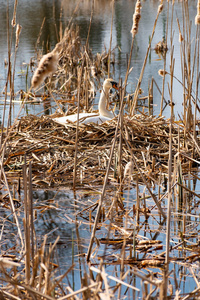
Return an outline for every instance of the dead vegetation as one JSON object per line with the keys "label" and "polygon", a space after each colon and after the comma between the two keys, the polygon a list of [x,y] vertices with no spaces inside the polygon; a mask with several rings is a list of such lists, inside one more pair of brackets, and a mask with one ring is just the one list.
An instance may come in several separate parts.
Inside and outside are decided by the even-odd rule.
{"label": "dead vegetation", "polygon": [[[46,116],[38,117],[31,115],[21,118],[10,136],[5,153],[4,166],[7,177],[10,182],[21,179],[25,156],[27,164],[32,163],[33,184],[37,187],[52,187],[61,185],[68,186],[72,186],[73,180],[74,159],[75,147],[76,125],[72,124],[66,127],[57,124],[50,118]],[[122,151],[121,155],[122,171],[119,175],[113,159],[113,163],[110,172],[110,178],[112,182],[116,181],[119,177],[123,178],[123,171],[127,163],[131,161],[132,152],[134,153],[138,166],[147,179],[154,184],[158,184],[157,180],[160,175],[167,174],[168,170],[169,138],[169,120],[166,120],[162,117],[154,117],[140,114],[130,118],[127,115],[123,120],[123,130],[117,137],[117,145],[119,142],[119,135],[122,134]],[[79,132],[77,170],[77,187],[83,186],[88,183],[92,185],[101,186],[105,175],[108,161],[110,148],[114,137],[117,120],[112,120],[111,122],[100,125],[93,124],[85,125],[80,125]],[[192,133],[184,133],[184,126],[179,122],[173,122],[172,131],[173,146],[172,151],[174,159],[173,166],[179,160],[182,166],[183,175],[188,173],[188,169],[196,169],[199,155],[199,137],[195,141]],[[119,154],[118,147],[116,144],[115,157],[119,162]],[[133,168],[131,175],[135,181],[135,173]]]}
{"label": "dead vegetation", "polygon": [[[178,20],[181,47],[183,77],[182,82],[184,99],[183,108],[183,116],[176,120],[173,110],[173,94],[174,66],[173,47],[171,43],[171,59],[170,72],[166,72],[166,55],[163,55],[164,69],[160,72],[163,77],[163,88],[161,92],[160,116],[152,116],[151,111],[137,106],[140,96],[141,84],[158,18],[164,8],[163,1],[159,1],[157,14],[140,77],[133,95],[127,95],[126,90],[135,36],[138,32],[139,21],[142,17],[141,4],[138,0],[133,20],[132,41],[125,80],[120,83],[119,100],[119,115],[114,119],[99,126],[94,124],[70,124],[66,127],[59,125],[52,120],[52,116],[40,116],[30,115],[16,118],[12,126],[4,127],[2,122],[1,139],[1,196],[0,200],[2,213],[0,234],[2,251],[0,259],[0,278],[1,284],[0,299],[123,299],[121,297],[151,299],[194,299],[199,296],[199,234],[198,217],[199,195],[197,183],[200,179],[198,172],[200,150],[198,113],[199,109],[198,89],[199,75],[196,80],[196,90],[194,94],[194,68],[199,73],[199,40],[196,38],[193,67],[190,60],[191,54],[189,28],[188,2],[181,3],[186,25],[181,28]],[[52,52],[43,57],[34,76],[36,80],[32,87],[42,84],[45,77],[54,73],[50,78],[45,79],[45,93],[41,93],[41,88],[35,92],[22,93],[23,102],[49,98],[55,100],[57,115],[84,109],[90,112],[96,90],[95,85],[100,86],[101,78],[110,74],[110,67],[112,50],[93,56],[88,44],[82,45],[77,28],[70,23]],[[58,212],[59,222],[63,221],[74,225],[76,238],[69,236],[73,254],[71,265],[67,269],[63,269],[55,258],[59,242],[67,244],[69,240],[63,242],[61,236],[49,241],[48,237],[55,228],[46,233],[44,237],[39,237],[36,232],[37,214],[48,217],[37,226],[46,226],[47,221],[52,222],[50,211]],[[66,187],[73,188],[74,194],[73,201],[62,208],[54,196],[46,202],[33,198],[33,191],[39,189],[57,190]],[[168,88],[170,99],[171,115],[167,120],[163,115],[164,85],[167,75],[171,76]],[[71,286],[69,276],[79,268],[79,288]],[[195,286],[190,293],[181,287],[187,283],[188,278],[193,280]],[[55,60],[58,65],[57,72],[55,65],[49,67],[49,58],[55,50],[58,55]],[[146,98],[150,109],[153,97],[153,80]],[[81,226],[88,229],[83,239],[79,234]],[[77,195],[81,190],[86,200],[79,200]],[[168,2],[168,10],[170,5],[173,12],[175,5]],[[97,197],[90,199],[89,194],[93,194]],[[74,255],[74,243],[77,251]],[[197,14],[199,16],[199,0]]]}

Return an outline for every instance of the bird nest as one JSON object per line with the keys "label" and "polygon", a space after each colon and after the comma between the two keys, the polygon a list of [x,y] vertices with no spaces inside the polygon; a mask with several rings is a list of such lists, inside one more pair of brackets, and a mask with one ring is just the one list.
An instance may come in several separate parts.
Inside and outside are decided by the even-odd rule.
{"label": "bird nest", "polygon": [[[32,182],[36,187],[72,186],[74,176],[76,176],[76,186],[83,187],[97,186],[102,185],[107,168],[111,148],[115,134],[117,122],[117,117],[109,122],[105,122],[99,126],[94,124],[80,124],[78,132],[77,154],[76,167],[76,174],[74,171],[75,162],[74,161],[76,145],[76,125],[70,123],[68,127],[56,124],[51,118],[46,116],[38,117],[31,115],[21,118],[11,134],[6,147],[4,158],[4,167],[8,180],[12,182],[21,178],[23,173],[23,164],[32,164]],[[124,117],[122,130],[118,129],[114,154],[112,158],[111,165],[109,172],[109,183],[114,184],[122,179],[124,183],[128,176],[134,182],[136,178],[142,181],[141,173],[143,175],[154,184],[158,183],[160,175],[165,176],[168,172],[170,126],[170,122],[162,117],[151,117],[142,114],[129,118],[128,116]],[[179,122],[173,122],[171,131],[173,166],[175,167],[177,163],[181,164],[183,174],[187,174],[189,169],[196,168],[196,160],[199,156],[199,137],[194,138],[193,133],[187,133]],[[132,162],[133,155],[135,159],[131,169],[128,173],[126,166]]]}

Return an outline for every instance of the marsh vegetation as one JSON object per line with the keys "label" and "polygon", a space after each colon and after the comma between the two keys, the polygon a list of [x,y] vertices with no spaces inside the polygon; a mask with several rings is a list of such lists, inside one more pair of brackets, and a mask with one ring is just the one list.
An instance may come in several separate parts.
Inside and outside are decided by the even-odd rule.
{"label": "marsh vegetation", "polygon": [[[1,120],[1,192],[0,243],[1,247],[0,266],[0,298],[5,299],[193,299],[198,299],[200,291],[199,255],[200,251],[199,236],[199,162],[200,148],[199,125],[199,29],[200,1],[195,1],[196,15],[191,19],[190,10],[194,5],[194,1],[135,1],[128,33],[130,37],[128,44],[129,52],[126,56],[125,71],[120,73],[119,65],[125,61],[118,59],[123,51],[123,45],[116,44],[113,48],[114,33],[121,21],[117,12],[118,1],[108,1],[110,10],[109,46],[100,53],[94,52],[90,45],[94,13],[100,1],[90,1],[85,4],[90,13],[85,39],[81,38],[81,29],[76,23],[76,15],[80,17],[84,1],[70,3],[71,15],[65,27],[61,20],[55,24],[56,41],[53,45],[42,42],[42,33],[45,27],[45,20],[38,33],[34,57],[28,65],[25,77],[25,88],[16,93],[16,66],[21,36],[23,30],[18,23],[18,0],[14,5],[11,25],[7,22],[8,56],[6,63],[6,79],[3,91],[4,102]],[[102,124],[89,123],[85,124],[69,122],[66,126],[56,123],[54,118],[72,114],[96,111],[97,98],[105,78],[111,77],[118,81],[119,90],[109,94],[109,103],[118,113],[113,119]],[[136,37],[142,34],[140,27],[143,22],[143,9],[156,8],[150,35],[140,67],[132,65],[136,58],[140,39]],[[144,84],[145,73],[154,53],[162,66],[155,75],[162,79],[158,82],[152,75]],[[152,43],[161,15],[165,13],[164,34],[157,43]],[[174,36],[179,36],[179,71],[177,76],[174,46]],[[42,107],[39,114],[28,111],[33,105]],[[136,81],[132,82],[134,67],[140,70]],[[60,10],[60,17],[66,9],[64,3]],[[12,48],[14,34],[16,39]],[[55,5],[52,10],[55,14]]]}

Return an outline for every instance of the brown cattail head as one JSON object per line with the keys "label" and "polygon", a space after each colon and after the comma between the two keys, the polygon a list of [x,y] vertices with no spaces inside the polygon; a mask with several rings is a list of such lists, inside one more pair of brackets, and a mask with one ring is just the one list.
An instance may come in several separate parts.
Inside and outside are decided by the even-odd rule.
{"label": "brown cattail head", "polygon": [[140,1],[137,1],[135,7],[135,14],[139,13],[140,15],[141,11],[142,6]]}
{"label": "brown cattail head", "polygon": [[142,8],[140,0],[137,0],[135,7],[135,11],[133,15],[133,25],[131,31],[133,37],[137,34],[139,25],[139,23],[141,16],[141,6]]}
{"label": "brown cattail head", "polygon": [[15,47],[17,48],[19,44],[19,38],[22,28],[22,26],[18,24],[17,23],[16,32],[16,38]]}
{"label": "brown cattail head", "polygon": [[47,76],[49,76],[54,73],[57,69],[58,59],[59,59],[59,55],[56,49],[56,47],[53,51],[43,56],[40,61],[39,65],[34,74],[31,83],[33,88],[37,88],[44,80]]}

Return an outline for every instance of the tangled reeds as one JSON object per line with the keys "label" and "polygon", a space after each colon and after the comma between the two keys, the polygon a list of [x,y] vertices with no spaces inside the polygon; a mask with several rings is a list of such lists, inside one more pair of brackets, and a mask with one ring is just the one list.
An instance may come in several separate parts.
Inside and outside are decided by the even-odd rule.
{"label": "tangled reeds", "polygon": [[[6,283],[3,295],[10,295],[13,294],[21,299],[28,299],[34,295],[34,297],[45,297],[46,299],[62,298],[62,297],[69,298],[79,294],[87,294],[88,299],[93,298],[96,293],[105,293],[105,289],[98,289],[98,276],[95,281],[90,276],[93,273],[101,274],[102,278],[100,281],[106,283],[108,279],[114,281],[117,285],[109,289],[109,293],[114,297],[116,289],[121,285],[139,292],[138,287],[133,284],[131,286],[128,279],[131,273],[146,282],[146,277],[140,269],[148,270],[149,268],[163,269],[165,263],[165,257],[164,243],[158,239],[159,228],[161,228],[162,222],[160,221],[159,212],[152,204],[151,195],[146,192],[136,195],[137,200],[130,206],[124,202],[122,193],[125,193],[131,188],[135,187],[137,190],[139,185],[144,187],[145,192],[143,177],[155,193],[158,194],[160,204],[167,197],[166,184],[167,173],[168,173],[170,121],[162,117],[149,117],[142,114],[130,118],[125,116],[123,131],[121,160],[119,160],[119,150],[120,135],[117,138],[114,156],[109,174],[109,189],[111,192],[111,199],[104,201],[98,226],[100,228],[107,228],[109,236],[102,235],[98,239],[99,246],[104,244],[105,250],[103,255],[98,253],[98,259],[101,260],[103,259],[107,266],[118,266],[122,264],[121,251],[124,251],[123,266],[131,266],[121,279],[118,276],[109,275],[104,269],[98,269],[94,264],[89,267],[90,271],[84,278],[84,284],[76,291],[71,290],[69,286],[66,289],[69,292],[65,295],[59,283],[67,274],[72,271],[74,264],[62,276],[55,276],[55,271],[58,267],[51,259],[59,239],[57,238],[53,245],[47,246],[46,236],[41,248],[36,249],[34,245],[35,238],[33,232],[34,232],[34,225],[27,227],[28,237],[26,235],[25,243],[29,255],[25,256],[30,259],[26,263],[24,261],[20,262],[18,256],[8,256],[7,251],[0,265],[5,275],[0,278],[2,282]],[[8,182],[15,186],[18,185],[18,190],[22,188],[27,192],[27,200],[30,196],[29,191],[35,188],[73,186],[73,167],[74,167],[75,138],[76,138],[76,126],[72,124],[66,128],[55,123],[49,116],[36,117],[32,115],[22,118],[14,129],[7,143],[7,147],[5,152],[4,169]],[[116,120],[113,120],[100,126],[94,124],[86,125],[81,123],[79,130],[80,132],[78,141],[77,178],[76,178],[77,187],[87,191],[101,188],[109,160],[109,153],[115,132]],[[174,159],[173,161],[174,181],[173,188],[176,187],[178,200],[178,216],[177,215],[176,203],[173,208],[173,218],[176,218],[181,222],[181,217],[187,197],[194,197],[199,200],[200,196],[183,183],[189,176],[195,176],[196,166],[199,164],[199,137],[197,136],[195,141],[192,132],[185,134],[182,122],[175,122],[172,124],[171,137],[173,141],[172,151]],[[177,230],[181,230],[183,242],[179,242],[171,250],[170,262],[178,264],[195,262],[198,257],[198,243],[187,244],[186,240],[191,235],[196,238],[196,232],[192,225],[187,231],[180,224]],[[65,214],[66,222],[77,224],[77,218],[84,220],[84,227],[93,225],[94,209],[97,207],[98,201],[93,203],[88,206],[80,202],[75,212],[69,216],[68,214]],[[25,225],[31,224],[29,214],[35,210],[43,214],[45,210],[56,209],[57,204],[36,205],[34,210],[26,207],[24,202],[26,219],[24,220]],[[155,229],[155,236],[150,239],[140,234],[144,225],[149,223],[156,218],[159,227],[158,229]],[[161,291],[162,277],[160,274],[147,279],[148,284],[152,284],[157,292]],[[26,273],[24,283],[23,271],[18,270],[17,276],[12,279],[6,270],[7,266],[6,263],[10,263],[11,268],[25,268]],[[182,246],[190,255],[177,257],[174,252],[180,244],[180,249],[176,251],[182,251]],[[1,198],[1,202],[8,211],[9,201],[7,196]],[[13,199],[16,208],[24,207],[20,199]],[[118,163],[121,162],[123,174],[118,173]],[[132,162],[133,152],[137,166]],[[187,224],[192,223],[190,218],[184,221]],[[25,166],[29,166],[29,173],[27,173]],[[127,224],[125,227],[123,219],[127,219]],[[31,232],[34,238],[30,244]],[[14,266],[15,261],[21,266]],[[83,248],[79,254],[84,255]],[[119,181],[121,175],[123,178],[121,183]],[[12,248],[9,252],[12,253]]]}
{"label": "tangled reeds", "polygon": [[[76,125],[71,124],[66,129],[64,126],[56,124],[51,118],[45,116],[39,117],[31,115],[22,118],[14,129],[9,139],[5,153],[4,165],[8,180],[17,179],[21,178],[25,154],[27,162],[32,162],[33,182],[36,186],[45,186],[71,185],[73,178],[73,163],[75,147],[75,141]],[[131,148],[142,171],[149,180],[155,180],[160,173],[165,174],[168,168],[169,128],[169,122],[162,117],[148,117],[145,115],[136,115],[132,118],[124,117],[122,157],[123,170],[126,164],[131,160],[131,155],[127,143]],[[102,183],[106,169],[110,147],[113,139],[116,125],[116,120],[111,121],[100,126],[93,124],[83,125],[82,123],[79,128],[80,133],[78,145],[78,157],[77,168],[78,173],[77,184],[81,186],[93,184],[97,185]],[[174,122],[172,131],[173,147],[173,156],[178,157],[182,163],[182,170],[187,173],[189,166],[196,165],[195,161],[198,160],[199,153],[198,140],[194,141],[192,133],[184,134],[184,126],[179,122]],[[110,179],[116,174],[115,165],[113,161]],[[115,158],[119,154],[116,149]],[[134,171],[132,175],[134,178]]]}
{"label": "tangled reeds", "polygon": [[[194,270],[199,259],[198,218],[199,193],[196,189],[196,181],[199,180],[198,172],[200,149],[200,139],[197,130],[200,124],[192,114],[191,104],[195,104],[194,115],[198,109],[198,87],[195,99],[192,93],[192,80],[190,80],[190,51],[186,62],[187,52],[183,52],[184,73],[185,116],[176,122],[173,114],[172,81],[177,78],[173,75],[173,50],[171,54],[170,72],[163,70],[158,71],[161,76],[170,75],[171,82],[169,86],[171,113],[170,119],[164,118],[161,113],[159,118],[143,112],[136,114],[135,109],[144,72],[158,18],[163,9],[163,0],[158,5],[157,15],[141,73],[130,108],[130,115],[123,115],[124,101],[126,97],[126,87],[129,74],[134,37],[138,30],[138,25],[141,15],[141,3],[137,0],[133,20],[132,35],[132,43],[124,85],[120,85],[121,104],[118,117],[100,126],[93,124],[70,124],[66,127],[57,124],[52,119],[56,115],[39,117],[32,115],[26,116],[17,121],[8,130],[2,129],[1,187],[3,191],[0,200],[4,216],[0,219],[2,224],[1,237],[8,234],[6,225],[15,227],[17,243],[7,242],[1,246],[4,251],[0,258],[1,286],[0,297],[14,299],[78,299],[78,293],[82,299],[116,298],[121,299],[121,289],[124,288],[124,296],[131,290],[133,299],[138,291],[147,300],[154,294],[159,300],[177,296],[184,276],[190,273],[198,287],[182,299],[199,296],[199,282]],[[52,81],[46,84],[50,97],[54,98],[54,94],[64,96],[62,100],[54,99],[61,113],[61,104],[75,104],[78,97],[78,110],[82,108],[89,110],[89,94],[94,78],[98,81],[100,76],[107,74],[103,67],[110,64],[110,48],[108,54],[99,54],[94,58],[88,47],[88,39],[85,47],[81,46],[78,31],[69,26],[55,49],[42,57],[32,80],[32,87],[37,88],[46,76],[56,73]],[[61,276],[54,276],[58,267],[53,258],[59,239],[58,235],[51,245],[45,235],[43,243],[38,246],[35,225],[39,212],[43,217],[46,212],[59,210],[59,220],[75,225],[76,231],[80,277],[81,282],[78,289],[74,291],[67,277],[68,273],[74,272],[74,256],[71,265]],[[90,193],[95,190],[97,198],[86,203],[77,200],[75,195],[71,207],[76,209],[66,212],[68,203],[61,209],[58,203],[51,198],[46,205],[42,200],[38,205],[33,202],[33,189],[55,189],[74,186],[78,189]],[[82,242],[79,236],[79,228],[83,225],[89,229]],[[176,266],[187,267],[187,271],[177,279]],[[92,225],[94,229],[90,239],[90,246],[85,245],[85,237],[89,237]],[[43,224],[54,222],[49,213]],[[182,36],[179,24],[180,41],[185,41],[186,31]],[[168,274],[170,262],[175,265],[173,271]],[[112,276],[106,268],[110,266],[114,266]],[[173,218],[174,224],[173,232],[169,230]],[[168,284],[173,275],[173,288]],[[57,232],[57,228],[52,226],[50,232]],[[66,276],[68,283],[60,284]],[[161,233],[167,236],[166,245]],[[70,230],[70,242],[74,242],[73,237]],[[161,44],[162,48],[167,50],[167,44]],[[34,95],[27,93],[25,100]],[[168,200],[168,210],[166,215],[166,200]],[[138,279],[143,282],[139,285],[135,284]],[[154,97],[149,90],[149,99]],[[10,219],[10,210],[14,221]],[[92,248],[96,241],[96,247]]]}

